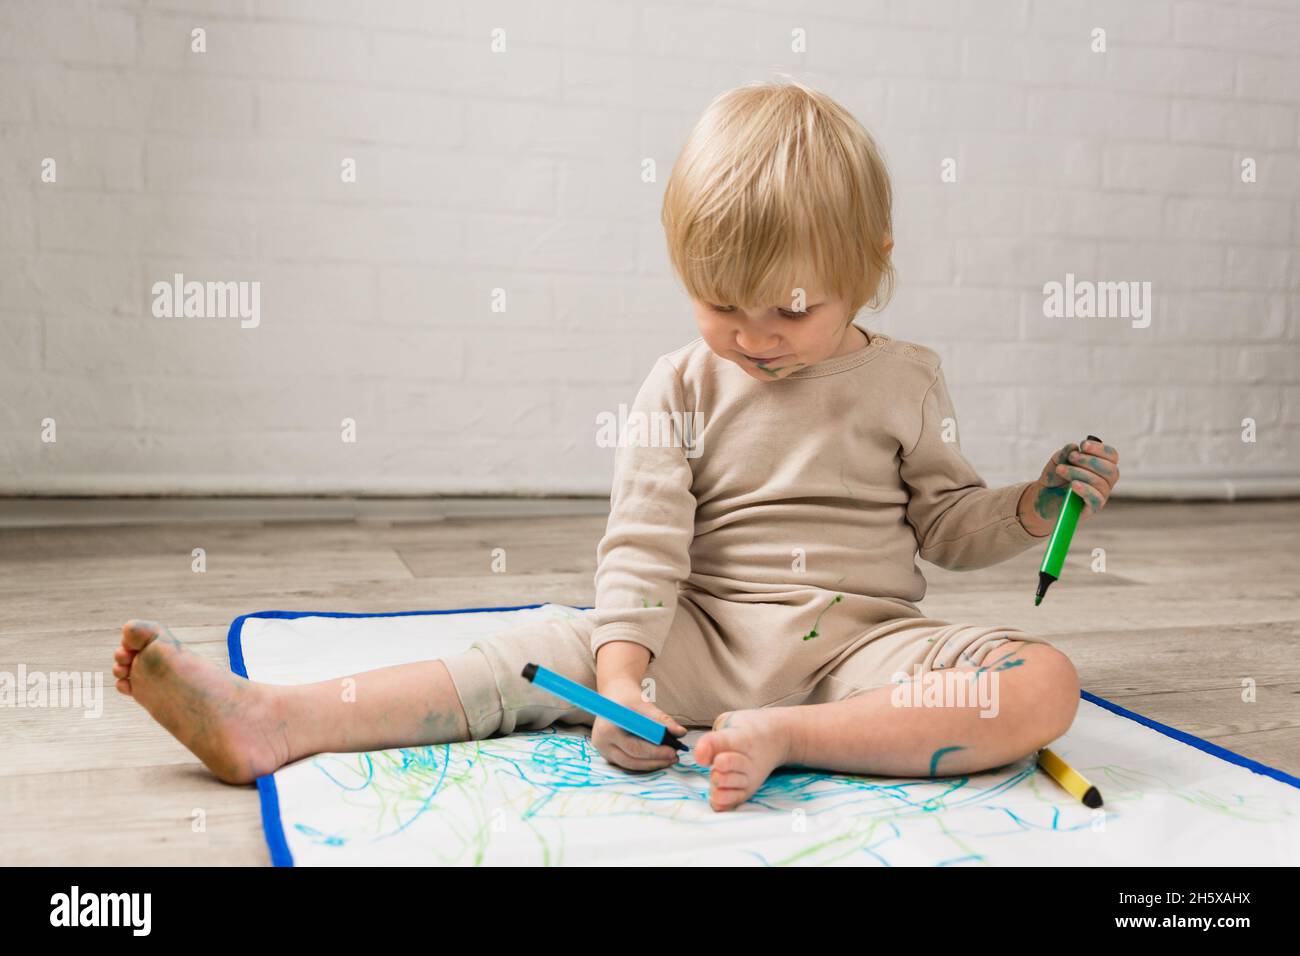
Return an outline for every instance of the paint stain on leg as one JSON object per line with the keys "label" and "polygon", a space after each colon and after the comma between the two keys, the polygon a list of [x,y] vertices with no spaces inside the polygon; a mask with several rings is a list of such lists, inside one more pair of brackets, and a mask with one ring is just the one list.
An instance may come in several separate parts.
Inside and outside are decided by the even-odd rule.
{"label": "paint stain on leg", "polygon": [[930,760],[930,765],[929,776],[935,776],[937,771],[937,767],[940,760],[945,754],[966,749],[965,747],[959,746],[949,746],[934,751]]}

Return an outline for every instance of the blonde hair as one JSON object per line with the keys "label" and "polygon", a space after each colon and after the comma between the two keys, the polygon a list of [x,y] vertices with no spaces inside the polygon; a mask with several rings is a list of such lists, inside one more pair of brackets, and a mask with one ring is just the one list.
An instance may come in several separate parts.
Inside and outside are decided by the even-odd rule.
{"label": "blonde hair", "polygon": [[[867,303],[881,309],[893,293],[894,272],[886,244],[892,235],[892,194],[886,166],[875,141],[849,112],[825,94],[792,80],[787,83],[750,83],[717,96],[694,127],[673,168],[665,190],[661,214],[672,264],[691,298],[711,303],[760,308],[791,300],[793,288],[806,286],[813,276],[827,293],[846,303],[850,320]],[[814,276],[795,274],[804,265],[812,268]]]}

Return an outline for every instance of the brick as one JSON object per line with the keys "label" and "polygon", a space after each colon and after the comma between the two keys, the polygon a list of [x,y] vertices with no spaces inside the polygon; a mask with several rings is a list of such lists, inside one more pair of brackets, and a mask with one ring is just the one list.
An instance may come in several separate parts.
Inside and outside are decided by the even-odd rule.
{"label": "brick", "polygon": [[1255,290],[1283,290],[1289,287],[1288,275],[1291,253],[1288,249],[1262,246],[1233,245],[1227,251],[1225,282],[1228,288]]}
{"label": "brick", "polygon": [[1080,277],[1090,276],[1096,267],[1097,251],[1094,243],[1061,239],[1039,240],[1025,238],[1003,239],[957,239],[956,244],[959,283],[972,285],[1027,286],[1040,289],[1044,282],[1064,279],[1065,273],[1071,272]]}
{"label": "brick", "polygon": [[133,12],[74,5],[43,2],[39,0],[10,0],[0,7],[0,59],[115,65],[127,65],[134,62],[136,54],[136,16]]}
{"label": "brick", "polygon": [[[143,14],[140,19],[140,65],[150,71],[309,79],[338,83],[367,81],[369,68],[365,33],[348,27],[268,21],[245,21],[205,18],[199,23],[194,16],[167,14]],[[191,52],[191,32],[196,26],[206,30],[206,53]]]}
{"label": "brick", "polygon": [[1227,7],[1220,3],[1193,3],[1181,2],[1174,8],[1173,39],[1177,44],[1250,53],[1263,53],[1292,58],[1300,45],[1300,13],[1293,7],[1291,11],[1239,9]]}
{"label": "brick", "polygon": [[907,331],[899,334],[904,340],[923,342],[987,342],[1014,343],[1018,337],[1018,293],[1013,290],[977,288],[928,288],[903,285],[898,288],[889,312]]}
{"label": "brick", "polygon": [[1220,350],[1221,376],[1224,380],[1253,384],[1276,384],[1282,382],[1300,382],[1300,346],[1277,343],[1267,345],[1237,346]]}
{"label": "brick", "polygon": [[1078,136],[1087,135],[1119,140],[1125,139],[1162,141],[1168,138],[1168,107],[1165,97],[1131,95],[1121,92],[1047,89],[1031,91],[1028,96],[1028,128],[1038,134],[1055,133]]}
{"label": "brick", "polygon": [[1161,93],[1186,95],[1227,96],[1233,92],[1236,73],[1236,58],[1231,54],[1195,49],[1179,49],[1166,46],[1133,47],[1117,43],[1101,56],[1106,60],[1106,86],[1113,88],[1148,93]]}
{"label": "brick", "polygon": [[1116,189],[1146,190],[1163,193],[1224,194],[1238,177],[1237,167],[1230,150],[1195,146],[1149,145],[1118,143],[1103,147],[1103,186]]}
{"label": "brick", "polygon": [[1201,289],[1216,290],[1222,287],[1225,274],[1224,250],[1220,245],[1207,242],[1164,241],[1111,242],[1100,244],[1098,259],[1098,277],[1113,281],[1118,280],[1151,281],[1153,295],[1159,296],[1173,290]]}
{"label": "brick", "polygon": [[1275,202],[1262,199],[1258,200],[1168,197],[1165,206],[1165,233],[1172,238],[1197,239],[1284,244],[1289,240],[1290,228],[1288,210]]}
{"label": "brick", "polygon": [[17,62],[0,62],[0,123],[26,123],[32,121],[34,96],[30,78],[30,71]]}
{"label": "brick", "polygon": [[1099,145],[1085,139],[1066,138],[1058,136],[1045,138],[1032,135],[979,133],[961,133],[958,176],[973,181],[1022,187],[1036,185],[1058,188],[1073,186],[1094,186],[1099,183],[1101,174],[1101,154]]}
{"label": "brick", "polygon": [[[462,327],[507,329],[552,327],[554,314],[550,283],[548,277],[509,270],[447,270],[419,267],[387,266],[379,270],[378,315],[385,324],[437,326],[450,329]],[[492,289],[505,289],[505,313],[492,311]]]}
{"label": "brick", "polygon": [[43,126],[63,126],[128,130],[139,130],[145,127],[150,80],[146,76],[99,68],[41,64],[33,81],[36,121]]}
{"label": "brick", "polygon": [[[384,147],[375,150],[373,175],[376,196],[381,200],[431,203],[444,208],[529,215],[548,215],[557,212],[557,162],[549,158],[524,155],[497,155],[475,152],[411,149]],[[593,181],[599,175],[609,175],[610,163],[594,163],[584,170]],[[567,174],[583,164],[571,159],[561,167]],[[594,199],[592,212],[613,213],[612,208],[598,205]],[[577,215],[578,209],[565,211]],[[628,163],[634,173],[637,166]]]}
{"label": "brick", "polygon": [[1173,99],[1170,125],[1170,138],[1176,142],[1229,146],[1240,152],[1249,154],[1262,149],[1287,149],[1295,146],[1297,122],[1294,108],[1275,105],[1225,100],[1221,101],[1198,99]]}
{"label": "brick", "polygon": [[888,98],[888,123],[891,128],[906,129],[948,129],[957,128],[992,131],[1021,131],[1025,125],[1025,93],[1017,87],[966,82],[958,83],[939,83],[920,80],[890,79]]}
{"label": "brick", "polygon": [[1293,106],[1300,98],[1300,72],[1297,68],[1294,57],[1272,57],[1252,56],[1241,58],[1238,65],[1236,93],[1244,98],[1282,102]]}
{"label": "brick", "polygon": [[39,207],[31,185],[6,185],[0,188],[0,231],[0,249],[5,250],[6,257],[23,252],[35,252],[37,245]]}
{"label": "brick", "polygon": [[[808,68],[821,72],[845,72],[857,70],[863,62],[870,62],[876,75],[890,77],[915,77],[919,81],[932,81],[958,77],[960,72],[961,50],[959,38],[948,31],[914,30],[891,27],[863,27],[842,23],[820,23],[813,17],[773,24],[771,32],[785,40],[785,50],[774,49],[769,56],[790,58],[788,38],[791,25],[805,25],[808,30]],[[736,22],[733,12],[725,11],[725,21]],[[695,35],[691,27],[684,27],[685,35]]]}
{"label": "brick", "polygon": [[[0,180],[35,183],[41,189],[98,190],[108,192],[139,191],[143,184],[143,150],[136,134],[99,131],[93,133],[56,129],[10,128],[0,130]],[[42,181],[44,159],[55,159],[57,178],[55,184]]]}
{"label": "brick", "polygon": [[1049,3],[1033,3],[1029,24],[1030,35],[1087,37],[1094,27],[1104,27],[1107,31],[1108,44],[1121,42],[1138,43],[1166,40],[1170,35],[1171,5],[1167,0],[1145,0],[1141,3],[1129,3],[1124,0],[1053,0]]}
{"label": "brick", "polygon": [[29,373],[38,368],[40,363],[41,341],[40,321],[35,314],[5,310],[0,312],[0,372],[8,383],[16,373]]}
{"label": "brick", "polygon": [[461,141],[462,115],[465,109],[463,101],[431,93],[342,87],[323,90],[314,84],[267,82],[258,87],[259,127],[269,135],[381,143],[458,145]]}
{"label": "brick", "polygon": [[1222,376],[1220,361],[1221,350],[1218,346],[1207,344],[1180,345],[1151,342],[1142,348],[1135,348],[1130,345],[1095,345],[1090,348],[1089,362],[1090,380],[1100,383],[1115,384],[1145,382],[1152,385],[1213,384],[1222,379],[1231,380],[1231,376]]}
{"label": "brick", "polygon": [[1123,239],[1153,239],[1161,237],[1164,196],[1096,190],[1056,190],[1036,189],[1028,192],[1028,234],[1078,238],[1087,237],[1106,240]]}
{"label": "brick", "polygon": [[431,264],[456,262],[465,252],[465,225],[459,217],[444,211],[411,205],[356,206],[318,203],[263,205],[258,212],[258,249],[262,256],[291,261],[421,262]]}

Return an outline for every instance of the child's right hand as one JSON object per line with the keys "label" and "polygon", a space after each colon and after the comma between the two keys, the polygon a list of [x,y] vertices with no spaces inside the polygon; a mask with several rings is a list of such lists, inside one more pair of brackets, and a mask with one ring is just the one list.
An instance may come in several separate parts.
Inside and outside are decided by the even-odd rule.
{"label": "child's right hand", "polygon": [[[676,763],[678,751],[667,745],[655,745],[641,737],[628,733],[604,718],[596,717],[592,729],[592,743],[604,758],[611,763],[629,770],[646,771],[662,769]],[[668,727],[671,732],[679,736],[686,734],[687,729],[652,703],[643,699],[640,684],[634,681],[620,681],[613,684],[599,686],[599,693]]]}

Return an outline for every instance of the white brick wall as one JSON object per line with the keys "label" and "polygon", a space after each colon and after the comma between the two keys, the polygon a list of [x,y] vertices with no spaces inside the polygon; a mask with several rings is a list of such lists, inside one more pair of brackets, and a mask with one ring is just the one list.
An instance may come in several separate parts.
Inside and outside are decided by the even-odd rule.
{"label": "white brick wall", "polygon": [[[664,180],[691,124],[714,94],[743,82],[790,71],[837,97],[881,139],[896,186],[898,296],[869,326],[932,346],[944,356],[968,454],[993,484],[1036,476],[1050,450],[1092,431],[1122,449],[1126,491],[1300,490],[1300,0],[823,0],[425,2],[421,0],[0,0],[0,493],[608,493],[612,453],[593,446],[594,415],[629,400],[656,356],[695,336],[688,305],[670,272],[657,215]],[[154,319],[149,286],[177,272],[190,279],[261,282],[261,327],[241,330],[237,319]],[[1070,272],[1081,280],[1152,282],[1153,320],[1044,318],[1042,286]],[[44,156],[58,160],[58,183],[39,181]],[[208,52],[189,52],[192,28],[206,28]],[[340,441],[340,420],[357,419],[358,443]],[[57,420],[57,444],[40,442],[43,418]],[[943,158],[957,160],[958,182],[939,181]],[[339,181],[344,157],[357,160],[358,182]],[[644,157],[656,160],[659,182],[640,182]],[[807,53],[789,51],[793,29],[807,31]],[[1240,182],[1239,164],[1255,159],[1258,182]],[[1241,419],[1257,421],[1258,441],[1242,443]],[[1106,53],[1089,49],[1095,27],[1106,29]],[[507,290],[508,311],[491,311],[494,288]],[[507,52],[490,52],[493,29],[505,30]]]}

